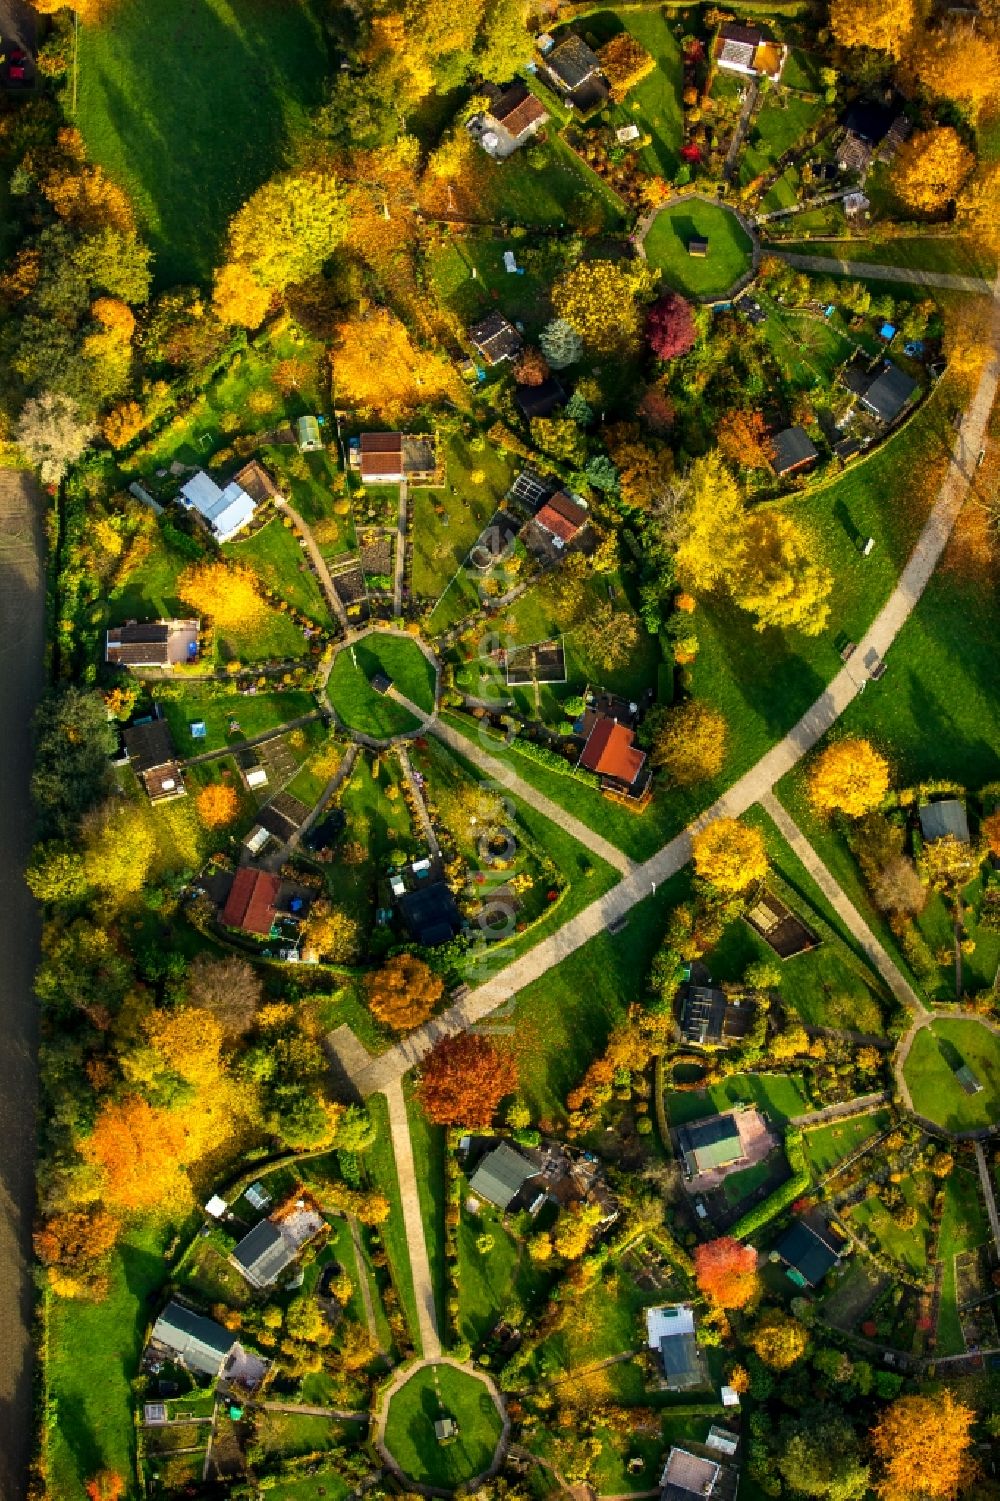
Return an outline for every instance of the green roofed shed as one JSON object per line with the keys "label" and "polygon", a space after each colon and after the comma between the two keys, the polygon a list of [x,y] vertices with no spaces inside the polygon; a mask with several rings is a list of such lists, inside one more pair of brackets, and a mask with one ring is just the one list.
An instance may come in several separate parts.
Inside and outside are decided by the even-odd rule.
{"label": "green roofed shed", "polygon": [[724,1167],[741,1160],[744,1155],[738,1127],[733,1113],[726,1113],[678,1129],[678,1140],[687,1172],[692,1176]]}
{"label": "green roofed shed", "polygon": [[536,1175],[537,1170],[535,1166],[506,1142],[501,1143],[483,1158],[470,1179],[470,1187],[474,1193],[504,1211],[508,1208],[526,1181]]}
{"label": "green roofed shed", "polygon": [[304,452],[315,451],[322,449],[323,445],[319,423],[316,415],[305,415],[298,418],[296,424],[296,436],[299,449]]}
{"label": "green roofed shed", "polygon": [[170,1355],[191,1372],[216,1378],[235,1342],[233,1334],[215,1321],[198,1314],[179,1303],[171,1301],[157,1319],[150,1334],[152,1342]]}
{"label": "green roofed shed", "polygon": [[954,1070],[955,1077],[965,1093],[970,1096],[983,1091],[983,1086],[967,1063],[963,1063]]}

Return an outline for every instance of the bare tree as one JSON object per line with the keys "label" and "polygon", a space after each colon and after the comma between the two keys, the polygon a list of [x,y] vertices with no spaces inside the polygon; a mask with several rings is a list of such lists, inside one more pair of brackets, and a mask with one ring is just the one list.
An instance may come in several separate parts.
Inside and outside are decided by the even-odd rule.
{"label": "bare tree", "polygon": [[214,1015],[228,1036],[240,1035],[251,1027],[262,996],[262,987],[260,978],[249,963],[236,957],[215,959],[203,954],[196,957],[190,966],[187,976],[188,997],[192,1005],[205,1009]]}

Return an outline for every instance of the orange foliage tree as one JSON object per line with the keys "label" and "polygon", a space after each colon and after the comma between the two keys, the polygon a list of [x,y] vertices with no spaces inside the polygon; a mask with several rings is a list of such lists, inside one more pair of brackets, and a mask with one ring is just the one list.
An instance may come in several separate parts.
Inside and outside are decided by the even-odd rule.
{"label": "orange foliage tree", "polygon": [[889,787],[889,765],[885,758],[866,739],[848,738],[836,742],[827,747],[814,762],[809,779],[809,798],[814,808],[823,813],[839,811],[852,818],[857,818],[877,807],[882,801]]}
{"label": "orange foliage tree", "polygon": [[102,1172],[105,1204],[112,1210],[124,1213],[183,1207],[190,1201],[190,1185],[183,1170],[186,1141],[184,1127],[180,1118],[168,1110],[155,1108],[142,1098],[132,1095],[118,1101],[107,1100],[99,1109],[91,1135],[81,1145],[82,1156]]}
{"label": "orange foliage tree", "polygon": [[200,614],[208,617],[221,629],[248,629],[263,622],[269,607],[259,592],[259,579],[249,567],[217,561],[194,564],[183,571],[178,580],[177,587],[180,598]]}
{"label": "orange foliage tree", "polygon": [[613,37],[601,47],[598,54],[601,64],[601,69],[608,81],[613,99],[620,103],[634,86],[653,71],[656,65],[655,60],[637,40],[626,30]]}
{"label": "orange foliage tree", "polygon": [[383,967],[367,978],[367,989],[372,1013],[379,1020],[396,1031],[407,1031],[425,1021],[431,1014],[444,989],[443,980],[422,960],[410,954],[401,954],[389,959]]}
{"label": "orange foliage tree", "polygon": [[982,826],[982,833],[988,848],[994,856],[1000,857],[1000,810],[983,820]]}
{"label": "orange foliage tree", "polygon": [[722,417],[717,430],[717,438],[719,449],[727,460],[750,469],[764,469],[770,467],[775,455],[774,445],[767,431],[767,426],[761,412],[736,409],[728,412]]}
{"label": "orange foliage tree", "polygon": [[906,207],[916,212],[930,215],[943,213],[956,198],[974,168],[975,157],[952,126],[936,126],[929,129],[917,131],[900,149],[893,165],[892,186]]}
{"label": "orange foliage tree", "polygon": [[117,1238],[119,1222],[102,1208],[92,1208],[81,1211],[68,1211],[54,1216],[45,1222],[34,1236],[34,1249],[39,1261],[47,1268],[50,1283],[54,1291],[65,1297],[102,1297],[106,1289],[103,1265]]}
{"label": "orange foliage tree", "polygon": [[340,324],[334,336],[331,360],[338,399],[347,399],[364,414],[389,422],[403,421],[419,407],[451,398],[461,400],[460,380],[445,358],[433,349],[417,349],[403,323],[386,308],[377,308],[366,314],[353,317]]}
{"label": "orange foliage tree", "polygon": [[974,1410],[956,1400],[946,1388],[943,1393],[932,1396],[904,1396],[897,1399],[885,1412],[871,1434],[872,1448],[882,1467],[875,1489],[883,1501],[948,1501],[958,1496],[973,1477],[974,1469],[969,1453]]}
{"label": "orange foliage tree", "polygon": [[501,1100],[517,1088],[517,1069],[513,1057],[500,1051],[488,1037],[471,1033],[462,1033],[439,1042],[425,1060],[419,1090],[420,1101],[429,1118],[436,1124],[484,1128],[490,1124]]}
{"label": "orange foliage tree", "polygon": [[234,787],[222,782],[212,782],[200,790],[195,801],[199,818],[206,828],[213,829],[222,827],[232,822],[239,812],[239,797]]}
{"label": "orange foliage tree", "polygon": [[126,1486],[123,1477],[117,1472],[108,1469],[104,1469],[86,1483],[85,1490],[88,1501],[119,1501],[126,1495]]}
{"label": "orange foliage tree", "polygon": [[742,1244],[733,1238],[725,1236],[698,1246],[694,1255],[697,1285],[704,1296],[719,1307],[725,1309],[739,1309],[748,1306],[758,1295],[757,1255],[753,1248]]}

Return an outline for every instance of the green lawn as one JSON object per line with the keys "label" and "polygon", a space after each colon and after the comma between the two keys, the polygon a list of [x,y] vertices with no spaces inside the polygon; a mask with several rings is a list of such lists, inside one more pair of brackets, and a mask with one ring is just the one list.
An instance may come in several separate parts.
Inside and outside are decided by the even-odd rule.
{"label": "green lawn", "polygon": [[[510,461],[500,455],[489,441],[479,440],[484,446],[476,448],[460,433],[449,439],[446,452],[448,489],[415,489],[412,493],[413,517],[413,591],[419,602],[435,603],[447,588],[442,606],[449,609],[456,587],[448,588],[480,534],[500,506],[516,472]],[[479,605],[478,592],[473,586],[460,591],[467,603],[453,611],[457,620]],[[432,629],[441,630],[448,622],[439,609],[433,612]],[[472,475],[482,476],[473,482]]]}
{"label": "green lawn", "polygon": [[270,1481],[269,1497],[276,1501],[315,1501],[321,1490],[329,1501],[345,1501],[351,1493],[351,1485],[338,1474],[335,1467],[320,1459],[315,1468],[311,1466],[308,1474],[299,1476],[279,1476]]}
{"label": "green lawn", "polygon": [[[600,1496],[623,1495],[629,1493],[647,1493],[656,1489],[662,1473],[665,1455],[673,1445],[685,1447],[692,1443],[703,1444],[712,1424],[712,1415],[674,1414],[667,1409],[658,1412],[659,1428],[654,1434],[646,1430],[630,1433],[617,1427],[598,1428],[597,1432],[603,1443],[602,1450],[592,1469],[592,1483]],[[642,1460],[642,1469],[628,1469],[629,1462],[635,1459]],[[745,1485],[741,1478],[740,1493],[745,1495]]]}
{"label": "green lawn", "polygon": [[812,102],[792,95],[783,90],[776,90],[770,94],[754,120],[740,160],[739,181],[743,185],[772,171],[780,159],[820,118],[824,109],[822,102]]}
{"label": "green lawn", "polygon": [[793,1075],[746,1074],[729,1078],[707,1090],[669,1091],[664,1095],[670,1126],[676,1126],[729,1110],[738,1103],[752,1103],[779,1125],[794,1116],[808,1112],[813,1106],[803,1089],[801,1077]]}
{"label": "green lawn", "polygon": [[536,228],[576,228],[590,235],[621,229],[625,221],[625,207],[580,160],[550,126],[547,143],[540,145],[538,166],[532,165],[525,150],[502,162],[488,161],[480,164],[484,180],[484,189],[478,205],[477,219]]}
{"label": "green lawn", "polygon": [[375,673],[383,672],[406,698],[428,713],[434,706],[434,670],[416,643],[406,638],[385,633],[372,632],[350,647],[341,650],[336,658],[328,686],[329,696],[338,716],[347,727],[381,739],[417,728],[417,722],[409,711],[389,696],[377,693],[369,681]]}
{"label": "green lawn", "polygon": [[922,1174],[919,1180],[912,1175],[904,1178],[898,1187],[907,1206],[917,1209],[917,1223],[910,1229],[902,1229],[878,1197],[866,1198],[850,1209],[848,1217],[855,1226],[865,1229],[874,1236],[882,1253],[896,1262],[909,1274],[919,1279],[925,1279],[930,1273],[929,1255],[931,1236],[928,1196],[934,1192],[928,1174]]}
{"label": "green lawn", "polygon": [[152,550],[144,559],[141,567],[130,575],[108,600],[108,625],[116,625],[132,619],[187,618],[191,608],[183,604],[177,592],[177,579],[192,560],[173,549],[157,535]]}
{"label": "green lawn", "polygon": [[806,1157],[815,1177],[819,1178],[832,1171],[836,1164],[849,1156],[866,1141],[876,1135],[888,1125],[890,1117],[887,1111],[881,1110],[873,1113],[815,1128],[804,1133],[804,1140]]}
{"label": "green lawn", "polygon": [[729,1174],[722,1182],[723,1195],[728,1205],[735,1208],[771,1178],[774,1165],[769,1161],[763,1161],[743,1170]]}
{"label": "green lawn", "polygon": [[[1000,1038],[975,1021],[937,1020],[916,1034],[904,1070],[916,1112],[949,1129],[959,1131],[995,1124],[1000,1112]],[[983,1088],[979,1093],[967,1095],[955,1077],[954,1069],[966,1062]]]}
{"label": "green lawn", "polygon": [[[501,1431],[501,1417],[484,1383],[452,1366],[440,1364],[421,1368],[391,1399],[385,1430],[385,1443],[403,1471],[417,1483],[452,1489],[481,1473],[490,1466]],[[446,1416],[453,1418],[459,1428],[456,1437],[445,1443],[439,1442],[434,1433],[434,1421]]]}
{"label": "green lawn", "polygon": [[327,892],[335,903],[343,907],[361,923],[366,934],[374,929],[374,903],[378,878],[384,876],[392,857],[424,850],[412,827],[406,803],[399,789],[401,774],[395,757],[379,756],[376,775],[370,755],[362,753],[355,763],[349,782],[340,789],[337,801],[346,818],[346,825],[336,858],[324,868]]}
{"label": "green lawn", "polygon": [[[530,1260],[524,1244],[509,1233],[499,1212],[484,1203],[478,1213],[473,1215],[463,1209],[458,1235],[459,1334],[474,1347],[487,1337],[501,1317],[513,1315],[512,1322],[520,1323],[513,1305],[518,1304],[529,1313],[536,1307],[549,1282],[548,1275]],[[492,1238],[493,1246],[483,1253],[476,1243],[484,1233]]]}
{"label": "green lawn", "polygon": [[830,318],[790,312],[764,297],[768,316],[760,331],[780,366],[789,392],[826,387],[834,380],[837,370],[853,356],[857,345],[842,329],[836,314]]}
{"label": "green lawn", "polygon": [[164,1249],[171,1236],[165,1225],[148,1223],[128,1231],[112,1257],[109,1292],[102,1302],[54,1299],[50,1303],[46,1368],[49,1401],[57,1405],[59,1418],[49,1431],[46,1447],[48,1488],[55,1501],[84,1501],[84,1484],[105,1467],[125,1475],[133,1473],[135,1440],[131,1382],[136,1374],[146,1328],[159,1309],[155,1295],[165,1278]]}
{"label": "green lawn", "polygon": [[677,170],[682,136],[681,100],[682,64],[680,44],[667,12],[657,9],[646,10],[627,8],[618,13],[609,10],[586,16],[575,28],[601,44],[623,29],[627,30],[656,61],[656,68],[629,92],[623,104],[612,107],[611,118],[615,127],[634,122],[652,141],[638,153],[640,164],[646,173],[670,179]]}
{"label": "green lawn", "polygon": [[576,1295],[560,1328],[539,1346],[533,1365],[534,1371],[544,1380],[551,1380],[579,1368],[591,1366],[600,1361],[642,1349],[646,1344],[645,1309],[668,1301],[676,1289],[640,1290],[630,1270],[607,1261],[599,1280],[584,1293]]}
{"label": "green lawn", "polygon": [[978,1172],[971,1166],[958,1165],[944,1184],[945,1204],[939,1232],[938,1257],[941,1264],[941,1293],[938,1312],[937,1337],[937,1354],[944,1355],[963,1353],[965,1347],[957,1305],[956,1276],[954,1259],[957,1254],[989,1243],[989,1227],[982,1198]]}
{"label": "green lawn", "polygon": [[237,562],[250,565],[267,586],[279,592],[282,597],[318,624],[328,626],[332,624],[330,613],[318,581],[309,564],[308,556],[290,526],[286,526],[283,517],[275,516],[262,528],[253,534],[225,545],[223,552]]}
{"label": "green lawn", "polygon": [[781,83],[784,88],[808,92],[817,92],[822,88],[819,73],[827,64],[827,58],[796,47],[791,49],[781,75]]}
{"label": "green lawn", "polygon": [[[251,695],[219,694],[212,686],[193,682],[178,685],[177,696],[173,696],[173,686],[155,695],[169,724],[175,745],[183,758],[226,747],[237,749],[243,741],[266,733],[291,720],[316,711],[316,701],[310,692],[303,690],[285,690]],[[190,724],[199,720],[205,723],[207,732],[204,739],[191,739]],[[239,733],[230,735],[229,726],[234,719],[239,723]]]}
{"label": "green lawn", "polygon": [[[728,209],[692,196],[662,210],[653,223],[644,243],[647,259],[651,265],[662,270],[665,283],[686,295],[695,298],[708,298],[724,294],[750,267],[750,240],[740,223]],[[709,254],[704,258],[690,257],[687,246],[691,238],[699,235],[709,238]]]}
{"label": "green lawn", "polygon": [[626,1019],[630,1006],[643,998],[649,964],[662,938],[667,911],[690,892],[688,872],[683,872],[631,910],[627,928],[614,935],[602,932],[518,993],[511,1015],[503,1017],[505,1027],[513,1026],[512,1041],[519,1060],[520,1090],[538,1118],[555,1122],[563,1117],[566,1092],[578,1084],[591,1060],[602,1051],[612,1028]]}
{"label": "green lawn", "polygon": [[126,186],[153,251],[159,285],[208,280],[219,259],[226,223],[247,197],[286,161],[290,145],[305,129],[308,114],[321,103],[330,61],[319,7],[297,0],[275,7],[252,0],[160,0],[152,7],[143,0],[119,0],[111,24],[81,28],[77,124],[83,133],[89,157]]}

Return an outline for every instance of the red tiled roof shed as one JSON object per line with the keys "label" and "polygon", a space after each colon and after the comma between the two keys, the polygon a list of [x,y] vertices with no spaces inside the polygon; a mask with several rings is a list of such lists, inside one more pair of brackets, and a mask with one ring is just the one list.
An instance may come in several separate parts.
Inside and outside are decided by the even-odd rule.
{"label": "red tiled roof shed", "polygon": [[580,758],[580,765],[599,775],[611,777],[630,786],[636,781],[645,761],[645,753],[634,747],[632,730],[609,718],[600,717],[592,730]]}
{"label": "red tiled roof shed", "polygon": [[269,873],[247,866],[238,869],[222,914],[222,922],[226,926],[240,929],[245,932],[265,937],[269,935],[276,912],[275,905],[280,883],[277,877]]}

